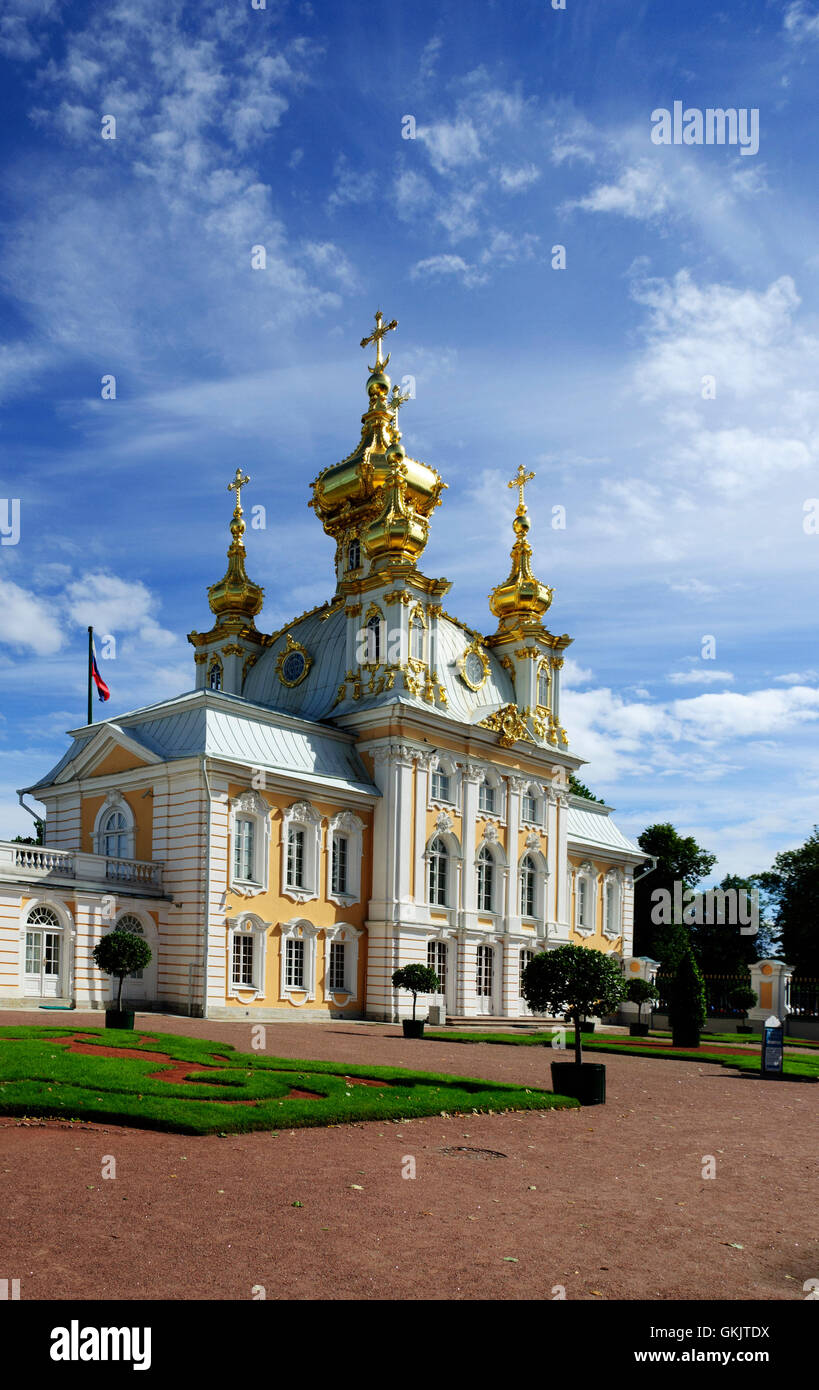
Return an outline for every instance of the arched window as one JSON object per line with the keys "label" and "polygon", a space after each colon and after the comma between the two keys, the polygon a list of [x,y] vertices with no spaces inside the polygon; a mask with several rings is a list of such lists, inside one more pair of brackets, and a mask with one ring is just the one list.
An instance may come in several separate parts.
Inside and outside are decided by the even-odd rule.
{"label": "arched window", "polygon": [[268,882],[270,824],[270,807],[256,790],[248,790],[240,795],[231,805],[232,870],[231,885],[241,895],[253,895],[265,890]]}
{"label": "arched window", "polygon": [[[115,925],[115,931],[130,933],[144,937],[145,934],[143,925],[139,918],[132,914],[127,914],[118,919]],[[143,976],[143,969],[135,971],[129,973],[128,979],[142,980]]]}
{"label": "arched window", "polygon": [[305,833],[303,828],[297,827],[291,827],[288,832],[287,853],[287,886],[291,888],[302,889],[306,886],[305,871]]}
{"label": "arched window", "polygon": [[587,861],[580,868],[576,873],[575,892],[575,929],[584,934],[589,934],[594,931],[595,923],[597,878],[593,865]]}
{"label": "arched window", "polygon": [[421,662],[425,661],[425,626],[419,609],[415,609],[410,617],[409,626],[410,648],[410,658]]}
{"label": "arched window", "polygon": [[440,801],[449,803],[451,801],[450,790],[450,778],[448,773],[444,769],[439,766],[432,771],[431,790],[432,799],[436,801]]}
{"label": "arched window", "polygon": [[540,665],[538,672],[537,687],[537,703],[542,708],[547,708],[549,704],[549,696],[550,674],[548,665],[545,662]]}
{"label": "arched window", "polygon": [[[299,903],[317,897],[319,892],[321,835],[321,818],[309,803],[301,801],[293,804],[283,813],[282,838],[282,892]],[[333,854],[331,845],[328,879],[328,889],[332,897],[332,864]],[[348,857],[346,865],[349,894],[353,866],[352,859]]]}
{"label": "arched window", "polygon": [[431,905],[440,906],[446,906],[448,894],[448,857],[446,847],[441,837],[437,836],[432,842],[429,851],[429,900]]}
{"label": "arched window", "polygon": [[532,918],[536,916],[536,867],[530,855],[526,855],[521,862],[520,871],[520,916]]}
{"label": "arched window", "polygon": [[493,911],[494,869],[494,861],[490,850],[485,845],[479,853],[477,869],[478,879],[478,911],[489,912]]}
{"label": "arched window", "polygon": [[361,552],[360,541],[357,537],[350,541],[348,548],[347,567],[351,571],[360,568],[361,564]]}
{"label": "arched window", "polygon": [[604,916],[603,930],[606,935],[613,938],[621,935],[622,925],[622,902],[620,877],[616,870],[612,870],[606,876],[604,883],[603,912]]}
{"label": "arched window", "polygon": [[209,666],[207,680],[208,686],[211,690],[218,691],[222,689],[222,670],[221,663],[218,658],[214,658]]}
{"label": "arched window", "polygon": [[368,619],[366,626],[366,664],[378,664],[381,659],[381,619],[376,614]]}
{"label": "arched window", "polygon": [[[328,824],[329,888],[329,896],[334,901],[345,904],[360,900],[361,884],[361,865],[363,846],[363,822],[350,811],[339,812]],[[306,828],[305,832],[309,837],[310,831]]]}
{"label": "arched window", "polygon": [[102,824],[102,852],[106,857],[121,858],[129,858],[130,846],[130,835],[125,816],[121,810],[113,809],[105,817]]}

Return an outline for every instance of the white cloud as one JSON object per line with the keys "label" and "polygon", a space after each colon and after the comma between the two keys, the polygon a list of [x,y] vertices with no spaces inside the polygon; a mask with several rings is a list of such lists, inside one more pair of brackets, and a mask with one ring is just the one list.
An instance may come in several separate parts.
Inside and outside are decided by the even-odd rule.
{"label": "white cloud", "polygon": [[512,192],[522,191],[530,186],[540,178],[540,170],[532,163],[516,168],[512,168],[508,166],[502,166],[498,173],[498,180],[505,191]]}
{"label": "white cloud", "polygon": [[13,647],[27,648],[39,655],[50,655],[60,650],[63,640],[63,635],[55,618],[52,604],[9,580],[0,580],[0,640]]}
{"label": "white cloud", "polygon": [[807,39],[819,39],[819,12],[808,10],[803,0],[795,0],[787,6],[784,16],[784,30],[791,39],[797,42]]}
{"label": "white cloud", "polygon": [[659,162],[646,160],[624,170],[616,182],[599,184],[588,194],[565,205],[567,210],[575,207],[587,212],[617,213],[623,216],[638,219],[652,219],[667,211],[670,201],[670,197]]}
{"label": "white cloud", "polygon": [[162,629],[156,621],[157,599],[141,581],[126,581],[112,574],[97,570],[69,583],[65,592],[71,621],[82,627],[92,625],[99,637],[137,632],[141,641],[149,645],[168,646],[178,640],[175,635]]}
{"label": "white cloud", "polygon": [[673,684],[715,684],[732,682],[735,676],[730,672],[710,669],[706,667],[687,670],[669,673],[667,680]]}
{"label": "white cloud", "polygon": [[444,253],[419,261],[412,267],[411,274],[414,279],[423,276],[455,276],[461,278],[466,288],[472,288],[486,283],[488,276],[477,267],[466,262],[461,256]]}
{"label": "white cloud", "polygon": [[775,682],[790,685],[811,685],[819,680],[819,672],[810,668],[809,670],[798,672],[790,672],[774,677]]}
{"label": "white cloud", "polygon": [[352,168],[346,155],[340,154],[337,159],[334,168],[335,186],[327,201],[328,210],[334,211],[343,206],[369,202],[375,197],[377,183],[377,176],[374,170],[359,171]]}

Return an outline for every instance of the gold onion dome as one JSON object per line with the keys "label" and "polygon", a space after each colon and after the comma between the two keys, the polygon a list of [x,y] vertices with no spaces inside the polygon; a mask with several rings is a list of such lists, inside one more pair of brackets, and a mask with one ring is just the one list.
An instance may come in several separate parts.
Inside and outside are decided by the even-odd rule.
{"label": "gold onion dome", "polygon": [[245,529],[240,498],[241,488],[251,480],[237,468],[234,480],[228,484],[228,490],[236,492],[236,501],[230,527],[232,541],[227,551],[228,565],[224,578],[208,588],[209,605],[220,625],[235,619],[253,626],[253,619],[263,606],[264,590],[250,580],[245,571],[245,548],[242,539]]}
{"label": "gold onion dome", "polygon": [[531,524],[524,498],[524,486],[535,476],[533,472],[527,473],[520,464],[517,476],[507,486],[519,489],[519,501],[513,525],[516,538],[511,553],[512,565],[508,578],[491,592],[489,599],[490,609],[499,620],[502,628],[515,626],[522,622],[537,622],[552,603],[553,589],[535,578],[531,569],[532,549],[527,539]]}
{"label": "gold onion dome", "polygon": [[408,456],[399,438],[398,413],[407,398],[395,386],[390,397],[391,381],[385,370],[392,354],[382,357],[382,338],[397,327],[397,321],[384,325],[382,313],[376,313],[376,330],[361,342],[361,347],[376,343],[376,359],[366,383],[369,405],[361,419],[362,429],[358,445],[348,457],[325,470],[314,480],[311,503],[325,530],[339,545],[349,538],[358,538],[374,569],[392,562],[415,564],[426,546],[429,528],[427,520],[446,486],[437,470]]}

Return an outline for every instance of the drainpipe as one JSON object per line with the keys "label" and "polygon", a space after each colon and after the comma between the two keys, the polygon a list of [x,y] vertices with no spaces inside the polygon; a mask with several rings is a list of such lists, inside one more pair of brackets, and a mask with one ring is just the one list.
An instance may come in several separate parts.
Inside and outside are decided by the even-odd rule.
{"label": "drainpipe", "polygon": [[211,806],[211,790],[206,763],[206,755],[201,757],[201,766],[207,793],[207,802],[204,871],[204,944],[203,967],[203,1018],[207,1017],[208,981],[209,924],[210,890]]}
{"label": "drainpipe", "polygon": [[31,807],[24,802],[25,789],[17,791],[19,805],[28,812],[32,816],[34,820],[43,822],[43,817]]}

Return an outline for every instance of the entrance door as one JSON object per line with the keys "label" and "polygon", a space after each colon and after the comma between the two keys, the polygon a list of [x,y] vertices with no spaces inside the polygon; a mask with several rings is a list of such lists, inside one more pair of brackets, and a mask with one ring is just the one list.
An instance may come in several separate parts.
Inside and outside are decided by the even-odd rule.
{"label": "entrance door", "polygon": [[[156,961],[155,955],[150,964],[143,970],[133,972],[125,978],[122,995],[123,1002],[134,1003],[155,998],[155,989]],[[145,930],[143,924],[135,914],[129,914],[119,919],[115,930],[132,933],[145,937]],[[116,998],[117,981],[114,981],[112,998]]]}
{"label": "entrance door", "polygon": [[[27,928],[25,947],[24,995],[31,997],[54,998],[61,997],[62,932],[58,930],[48,930],[39,926]],[[49,914],[53,919],[54,925],[59,925],[55,914]]]}
{"label": "entrance door", "polygon": [[453,973],[450,969],[449,952],[448,943],[441,941],[429,941],[427,945],[427,963],[436,973],[441,983],[440,993],[444,996],[446,1009],[448,1013],[454,1012],[452,997]]}
{"label": "entrance door", "polygon": [[487,945],[478,945],[477,950],[477,968],[476,979],[477,1011],[479,1015],[491,1015],[494,1011],[494,947]]}

